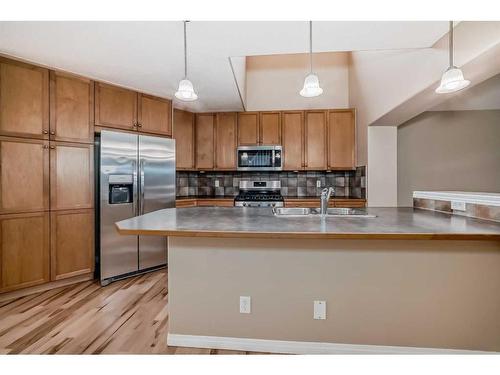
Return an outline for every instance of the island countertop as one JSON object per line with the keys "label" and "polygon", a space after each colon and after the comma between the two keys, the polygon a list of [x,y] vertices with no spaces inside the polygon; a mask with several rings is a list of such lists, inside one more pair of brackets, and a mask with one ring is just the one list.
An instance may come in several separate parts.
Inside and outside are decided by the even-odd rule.
{"label": "island countertop", "polygon": [[430,239],[457,240],[500,240],[500,223],[419,209],[409,208],[368,208],[367,213],[376,215],[376,218],[328,217],[324,219],[318,216],[302,217],[275,217],[270,208],[208,207],[194,207],[190,208],[177,208],[164,209],[118,222],[115,224],[120,233],[126,235],[160,235],[164,236],[268,238],[367,239]]}

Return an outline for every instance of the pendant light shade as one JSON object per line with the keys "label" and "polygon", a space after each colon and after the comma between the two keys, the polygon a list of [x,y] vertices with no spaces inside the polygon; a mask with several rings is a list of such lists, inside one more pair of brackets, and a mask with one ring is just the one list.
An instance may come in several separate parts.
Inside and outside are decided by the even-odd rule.
{"label": "pendant light shade", "polygon": [[300,90],[300,95],[304,97],[315,97],[320,95],[323,93],[323,89],[320,87],[319,83],[319,79],[317,75],[312,73],[310,73],[310,74],[306,76],[304,81],[304,85],[301,91]]}
{"label": "pendant light shade", "polygon": [[446,93],[450,93],[458,91],[467,87],[470,83],[470,81],[465,79],[461,70],[454,65],[453,58],[454,47],[453,30],[453,21],[450,21],[449,28],[450,26],[449,37],[449,60],[450,64],[448,69],[444,72],[441,79],[440,86],[436,88],[435,92],[441,94]]}
{"label": "pendant light shade", "polygon": [[310,47],[309,55],[310,59],[310,73],[306,76],[304,81],[304,85],[300,93],[301,96],[310,98],[318,96],[322,94],[324,90],[320,86],[319,79],[317,75],[313,73],[312,64],[312,21],[309,21],[310,41],[309,47]]}
{"label": "pendant light shade", "polygon": [[186,25],[188,21],[184,21],[183,25],[184,27],[184,78],[180,81],[178,89],[175,93],[176,98],[182,101],[194,101],[198,99],[198,96],[195,91],[192,83],[187,77],[187,44],[186,29]]}
{"label": "pendant light shade", "polygon": [[180,81],[178,89],[175,95],[176,98],[183,101],[194,101],[198,99],[198,97],[194,90],[193,85],[191,81],[187,79],[184,79]]}

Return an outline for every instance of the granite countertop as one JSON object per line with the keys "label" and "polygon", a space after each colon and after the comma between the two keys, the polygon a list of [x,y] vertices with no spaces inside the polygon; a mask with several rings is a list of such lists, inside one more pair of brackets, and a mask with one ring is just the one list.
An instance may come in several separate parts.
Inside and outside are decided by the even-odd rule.
{"label": "granite countertop", "polygon": [[191,207],[193,208],[165,209],[115,223],[120,234],[212,237],[300,238],[372,239],[401,239],[494,240],[499,241],[500,251],[500,223],[412,208],[368,208],[367,212],[378,216],[375,218],[350,218],[328,217],[322,220],[319,216],[303,217],[275,217],[269,208],[213,207]]}

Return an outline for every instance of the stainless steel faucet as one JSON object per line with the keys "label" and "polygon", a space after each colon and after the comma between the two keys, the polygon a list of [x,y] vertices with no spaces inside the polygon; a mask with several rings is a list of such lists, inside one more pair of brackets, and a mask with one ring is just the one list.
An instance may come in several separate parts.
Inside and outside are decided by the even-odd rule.
{"label": "stainless steel faucet", "polygon": [[331,196],[334,192],[335,191],[333,187],[327,187],[329,188],[324,188],[321,193],[321,198],[320,202],[321,202],[320,212],[322,216],[326,216],[328,207],[329,200]]}

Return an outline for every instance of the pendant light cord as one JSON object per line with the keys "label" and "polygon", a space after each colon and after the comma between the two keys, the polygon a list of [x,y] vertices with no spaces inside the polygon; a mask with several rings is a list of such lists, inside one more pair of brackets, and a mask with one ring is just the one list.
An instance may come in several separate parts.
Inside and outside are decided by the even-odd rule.
{"label": "pendant light cord", "polygon": [[186,26],[188,21],[184,21],[183,23],[184,29],[184,77],[186,80],[187,76],[187,47]]}
{"label": "pendant light cord", "polygon": [[450,67],[454,67],[454,40],[453,31],[453,21],[449,21],[449,26],[450,30],[449,35],[449,55]]}
{"label": "pendant light cord", "polygon": [[312,21],[309,21],[310,40],[310,51],[309,49],[310,55],[310,72],[312,75],[313,70],[312,68],[313,64],[312,57]]}

